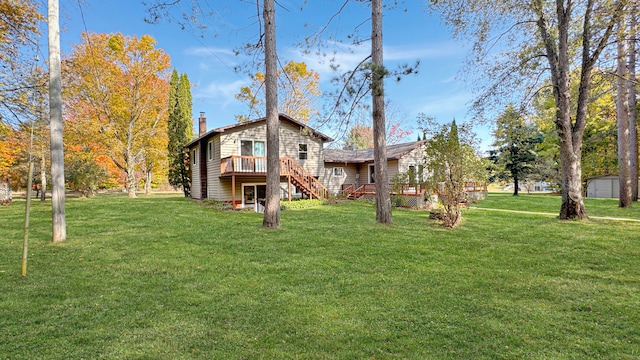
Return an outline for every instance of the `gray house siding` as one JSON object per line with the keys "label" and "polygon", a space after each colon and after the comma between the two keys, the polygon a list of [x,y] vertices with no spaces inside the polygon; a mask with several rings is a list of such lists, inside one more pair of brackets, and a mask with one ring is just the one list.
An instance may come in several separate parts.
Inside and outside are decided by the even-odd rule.
{"label": "gray house siding", "polygon": [[196,199],[201,199],[201,193],[200,170],[200,149],[198,145],[194,147],[190,148],[191,184],[191,196]]}

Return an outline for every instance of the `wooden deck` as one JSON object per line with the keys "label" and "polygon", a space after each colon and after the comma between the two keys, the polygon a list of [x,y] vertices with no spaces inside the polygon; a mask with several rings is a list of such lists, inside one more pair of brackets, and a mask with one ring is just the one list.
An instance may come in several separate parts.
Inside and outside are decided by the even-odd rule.
{"label": "wooden deck", "polygon": [[[342,195],[354,198],[358,198],[364,196],[375,196],[376,192],[375,184],[366,184],[362,185],[357,188],[352,184],[342,184]],[[392,195],[421,196],[425,195],[426,189],[424,185],[404,184],[399,185],[395,184],[390,184],[389,186]]]}
{"label": "wooden deck", "polygon": [[[295,160],[287,157],[282,157],[280,160],[279,172],[281,176],[286,177],[289,184],[294,186],[310,198],[315,198],[324,199],[328,198],[328,191],[324,185]],[[221,159],[221,177],[232,177],[232,203],[235,203],[235,181],[237,176],[266,176],[267,172],[266,157],[244,156],[239,156],[235,155]]]}
{"label": "wooden deck", "polygon": [[[416,196],[418,197],[423,196],[428,192],[426,188],[425,184],[390,184],[389,187],[391,190],[391,195]],[[354,184],[342,184],[342,195],[352,199],[356,199],[365,196],[375,196],[376,193],[375,184],[365,184],[355,188]],[[465,189],[466,193],[472,196],[479,196],[475,194],[487,194],[487,183],[467,182],[465,184]],[[435,194],[435,191],[431,191],[432,194]]]}

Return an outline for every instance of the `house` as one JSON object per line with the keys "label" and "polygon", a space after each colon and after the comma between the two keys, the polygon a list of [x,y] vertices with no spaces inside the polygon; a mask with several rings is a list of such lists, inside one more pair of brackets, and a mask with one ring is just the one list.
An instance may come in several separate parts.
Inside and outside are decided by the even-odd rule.
{"label": "house", "polygon": [[[587,184],[587,197],[600,198],[619,198],[620,188],[619,179],[618,175],[604,175],[600,176],[592,177],[586,180]],[[638,180],[640,186],[640,177]]]}
{"label": "house", "polygon": [[[205,115],[201,113],[199,119],[199,136],[185,146],[189,151],[191,166],[191,197],[197,199],[212,199],[231,204],[233,208],[251,208],[259,212],[263,211],[266,194],[266,118],[221,127],[207,132]],[[279,141],[280,170],[282,197],[287,198],[304,195],[313,198],[325,198],[329,195],[326,187],[318,180],[324,173],[323,152],[324,143],[332,141],[330,137],[284,114],[280,114]]]}
{"label": "house", "polygon": [[[352,192],[360,188],[364,191],[373,191],[375,187],[374,170],[374,149],[356,150],[324,149],[324,172],[321,179],[330,193],[335,194]],[[422,167],[426,140],[387,146],[387,165],[388,177],[390,181],[397,173],[408,173],[415,174],[416,179],[411,179],[410,182],[420,182],[422,175]]]}
{"label": "house", "polygon": [[[191,166],[191,196],[195,199],[212,199],[231,204],[234,209],[251,208],[259,212],[263,211],[266,194],[266,118],[235,124],[206,131],[206,119],[201,112],[199,119],[199,136],[184,147],[188,149]],[[324,144],[333,141],[330,137],[284,114],[280,114],[280,142],[279,146],[281,189],[282,198],[291,199],[295,197],[326,198],[330,195],[346,194],[356,197],[375,194],[373,149],[357,150],[325,149]],[[407,143],[387,146],[387,168],[390,181],[397,173],[413,173],[412,184],[421,181],[425,140]],[[424,188],[413,186],[401,189],[401,194],[424,198]]]}

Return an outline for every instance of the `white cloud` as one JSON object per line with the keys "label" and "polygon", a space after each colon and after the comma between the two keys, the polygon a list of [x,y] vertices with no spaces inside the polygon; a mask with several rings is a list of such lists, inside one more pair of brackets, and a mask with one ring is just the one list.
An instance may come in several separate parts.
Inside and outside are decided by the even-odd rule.
{"label": "white cloud", "polygon": [[184,55],[201,56],[206,56],[204,57],[213,56],[233,56],[235,55],[233,51],[229,49],[225,48],[208,47],[205,46],[201,47],[191,47],[184,50]]}
{"label": "white cloud", "polygon": [[423,60],[426,59],[458,58],[464,54],[463,49],[459,46],[460,45],[450,41],[449,42],[429,44],[415,44],[399,46],[386,46],[384,49],[384,57],[385,61],[413,61],[417,59]]}
{"label": "white cloud", "polygon": [[202,47],[190,47],[185,49],[183,53],[186,57],[191,58],[190,62],[196,64],[198,69],[206,72],[217,70],[221,68],[225,71],[233,71],[233,68],[237,65],[238,60],[235,54],[232,50],[225,48],[208,47],[204,46]]}
{"label": "white cloud", "polygon": [[235,96],[239,91],[241,87],[247,85],[249,81],[243,80],[237,80],[235,81],[226,83],[220,82],[213,82],[203,87],[196,87],[193,92],[195,97],[196,97],[203,102],[214,102],[220,104],[227,105],[233,102],[237,102]]}
{"label": "white cloud", "polygon": [[423,113],[429,116],[433,116],[439,120],[450,120],[456,117],[459,118],[465,118],[467,114],[469,104],[472,99],[472,94],[465,92],[458,92],[456,93],[450,93],[446,95],[439,95],[427,96],[419,99],[418,98],[414,107],[417,113]]}
{"label": "white cloud", "polygon": [[[370,42],[366,42],[358,46],[348,45],[336,42],[328,43],[329,49],[319,52],[316,51],[304,52],[297,48],[290,48],[286,50],[288,57],[293,60],[305,62],[309,67],[320,74],[321,80],[326,80],[335,74],[331,66],[339,65],[340,69],[347,70],[352,69],[359,63],[365,59],[370,55]],[[384,51],[384,60],[390,67],[394,64],[403,62],[412,63],[417,60],[436,59],[444,59],[451,58],[457,61],[464,55],[464,50],[457,44],[451,41],[446,42],[427,44],[415,44],[399,46],[385,46]]]}

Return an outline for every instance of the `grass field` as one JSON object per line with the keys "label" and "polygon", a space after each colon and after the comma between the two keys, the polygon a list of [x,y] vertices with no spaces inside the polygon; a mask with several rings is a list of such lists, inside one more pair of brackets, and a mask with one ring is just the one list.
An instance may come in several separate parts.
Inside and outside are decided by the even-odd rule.
{"label": "grass field", "polygon": [[[525,193],[515,197],[510,193],[500,192],[502,193],[491,193],[487,199],[470,206],[481,208],[489,208],[539,212],[549,212],[558,215],[561,205],[561,197],[556,195],[544,194],[533,194],[529,195]],[[585,206],[588,216],[599,217],[604,217],[627,218],[640,220],[640,205],[638,204],[629,208],[619,208],[617,199],[584,198]]]}
{"label": "grass field", "polygon": [[[374,206],[357,201],[283,212],[280,230],[263,231],[261,214],[218,212],[179,197],[155,195],[136,199],[110,195],[88,200],[70,198],[67,202],[68,241],[50,244],[50,204],[32,203],[28,278],[20,278],[24,201],[0,208],[0,359],[467,359],[640,359],[640,224],[596,219],[579,222],[561,222],[550,216],[469,209],[462,226],[452,231],[441,229],[425,212],[394,210],[393,226],[376,225]],[[558,213],[558,199],[493,195],[478,205],[520,209]],[[615,200],[586,205],[609,216],[617,212]],[[623,215],[638,216],[634,209]]]}

